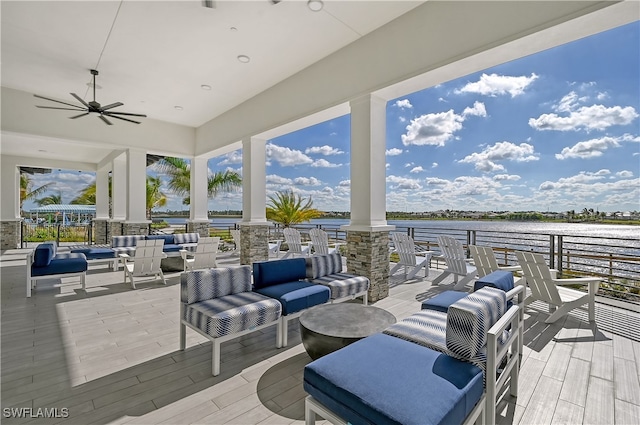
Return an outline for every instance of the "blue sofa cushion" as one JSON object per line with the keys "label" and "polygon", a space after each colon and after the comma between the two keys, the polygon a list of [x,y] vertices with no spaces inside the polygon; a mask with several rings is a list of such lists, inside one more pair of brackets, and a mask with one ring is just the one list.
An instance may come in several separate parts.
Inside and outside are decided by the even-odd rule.
{"label": "blue sofa cushion", "polygon": [[514,282],[513,275],[510,271],[499,270],[491,273],[483,277],[478,279],[474,284],[474,292],[486,286],[500,289],[506,292],[514,288]]}
{"label": "blue sofa cushion", "polygon": [[175,244],[169,244],[167,245],[165,241],[165,245],[163,247],[163,252],[177,252],[181,250],[183,248],[179,245]]}
{"label": "blue sofa cushion", "polygon": [[88,266],[85,255],[81,253],[65,253],[56,255],[50,262],[48,266],[44,267],[32,267],[31,272],[32,276],[39,276],[70,273],[79,273],[87,270]]}
{"label": "blue sofa cushion", "polygon": [[435,424],[461,424],[483,395],[483,373],[478,367],[407,341],[383,334],[374,334],[308,364],[304,370],[304,389],[314,398],[351,424],[395,424],[412,425]]}
{"label": "blue sofa cushion", "polygon": [[114,250],[109,248],[94,248],[88,247],[86,248],[75,248],[71,249],[70,253],[80,253],[84,254],[87,260],[106,259],[115,258],[116,254]]}
{"label": "blue sofa cushion", "polygon": [[258,289],[273,285],[306,279],[306,264],[304,258],[295,258],[293,259],[287,259],[272,261],[257,262],[253,263],[253,270],[254,288]]}
{"label": "blue sofa cushion", "polygon": [[55,244],[51,243],[43,243],[38,245],[35,249],[33,259],[34,257],[33,266],[36,267],[44,267],[48,266],[54,257],[56,252]]}
{"label": "blue sofa cushion", "polygon": [[[326,303],[330,297],[330,291],[328,287],[314,284],[304,281],[294,281],[263,287],[258,289],[254,289],[255,292],[278,300],[282,306],[282,315],[288,315],[300,311],[313,306]],[[304,259],[301,258],[303,267],[304,272]]]}
{"label": "blue sofa cushion", "polygon": [[147,235],[146,238],[148,240],[155,240],[162,239],[166,242],[164,242],[165,246],[175,244],[175,238],[173,234],[169,234],[165,235],[163,234],[159,234],[157,235]]}
{"label": "blue sofa cushion", "polygon": [[465,292],[449,290],[441,293],[433,297],[422,302],[421,310],[433,310],[442,312],[447,313],[449,307],[456,302],[470,294]]}

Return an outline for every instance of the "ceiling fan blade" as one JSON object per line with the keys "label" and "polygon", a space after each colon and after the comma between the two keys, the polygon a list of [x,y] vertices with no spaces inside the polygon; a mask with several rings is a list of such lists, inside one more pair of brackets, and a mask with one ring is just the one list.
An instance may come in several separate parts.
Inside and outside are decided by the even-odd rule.
{"label": "ceiling fan blade", "polygon": [[[140,122],[121,117],[114,115],[109,115],[109,117],[118,119],[126,121],[137,124],[140,124]],[[102,118],[102,115],[101,116]]]}
{"label": "ceiling fan blade", "polygon": [[58,107],[53,107],[36,105],[37,108],[48,109],[64,110],[75,111],[85,111],[86,109],[84,108],[76,107],[77,109],[68,108]]}
{"label": "ceiling fan blade", "polygon": [[97,116],[108,125],[113,125],[108,119],[101,114]]}
{"label": "ceiling fan blade", "polygon": [[69,93],[86,107],[89,108],[90,108],[89,104],[87,103],[81,98],[76,94],[74,93]]}
{"label": "ceiling fan blade", "polygon": [[74,119],[85,116],[91,114],[88,112],[81,114],[71,117],[68,118],[73,119]]}
{"label": "ceiling fan blade", "polygon": [[82,108],[80,106],[57,100],[34,94],[34,97],[51,101],[78,108]]}
{"label": "ceiling fan blade", "polygon": [[115,102],[117,103],[114,103],[101,107],[102,110],[105,111],[112,108],[120,106],[123,106],[124,104],[120,102]]}
{"label": "ceiling fan blade", "polygon": [[113,111],[105,111],[105,114],[110,116],[121,115],[129,116],[148,117],[144,114],[140,114],[128,113]]}

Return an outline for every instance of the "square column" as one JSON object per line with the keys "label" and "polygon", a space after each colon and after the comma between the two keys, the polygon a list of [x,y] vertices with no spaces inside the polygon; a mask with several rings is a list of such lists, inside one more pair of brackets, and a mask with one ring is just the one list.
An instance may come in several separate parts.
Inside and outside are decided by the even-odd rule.
{"label": "square column", "polygon": [[146,211],[146,152],[141,150],[128,149],[126,155],[127,163],[127,184],[128,188],[127,195],[127,212],[126,221],[133,223],[148,223]]}
{"label": "square column", "polygon": [[240,226],[241,239],[240,254],[240,264],[250,264],[256,261],[263,261],[268,260],[268,229],[269,225],[266,219],[266,140],[253,137],[242,141],[243,151],[243,177],[242,181],[243,189],[243,217]]}
{"label": "square column", "polygon": [[110,199],[109,192],[109,170],[105,168],[96,171],[96,216],[93,220],[94,238],[94,242],[98,244],[110,244],[110,238],[108,234],[109,210]]}
{"label": "square column", "polygon": [[208,201],[208,158],[195,157],[191,159],[190,166],[190,218],[187,224],[189,232],[197,232],[201,237],[205,237],[209,236]]}
{"label": "square column", "polygon": [[386,219],[386,156],[386,100],[370,94],[354,100],[350,103],[351,113],[351,223],[340,228],[347,232],[347,272],[367,276],[370,280],[369,298],[372,303],[388,296],[389,260],[389,240],[388,233],[396,226],[388,226]]}
{"label": "square column", "polygon": [[116,157],[112,162],[112,217],[107,238],[109,244],[112,236],[118,236],[123,234],[122,225],[126,218],[127,204],[127,162],[126,153]]}
{"label": "square column", "polygon": [[19,247],[21,240],[20,191],[20,174],[18,166],[15,162],[8,159],[3,155],[0,170],[1,181],[0,185],[2,196],[2,202],[0,202],[0,250],[15,249]]}

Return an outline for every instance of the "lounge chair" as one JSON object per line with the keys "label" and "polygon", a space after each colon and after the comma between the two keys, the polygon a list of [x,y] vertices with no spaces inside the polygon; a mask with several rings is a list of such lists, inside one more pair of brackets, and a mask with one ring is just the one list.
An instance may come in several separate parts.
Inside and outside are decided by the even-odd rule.
{"label": "lounge chair", "polygon": [[446,236],[438,236],[437,240],[443,257],[445,260],[447,267],[437,278],[432,281],[432,285],[437,285],[449,275],[454,275],[454,284],[453,289],[457,290],[461,290],[476,276],[477,268],[468,262],[462,245],[459,241],[452,237]]}
{"label": "lounge chair", "polygon": [[168,257],[163,251],[164,239],[157,239],[155,240],[138,240],[136,246],[135,252],[132,257],[128,254],[118,254],[124,263],[124,281],[129,277],[133,290],[135,287],[134,277],[144,277],[153,276],[157,279],[160,278],[166,286],[166,281],[161,268],[161,259]]}
{"label": "lounge chair", "polygon": [[198,269],[214,268],[217,267],[216,260],[220,238],[218,237],[203,237],[199,239],[194,253],[185,249],[180,251],[184,264],[184,271],[192,271]]}
{"label": "lounge chair", "polygon": [[477,269],[478,277],[481,278],[495,271],[502,270],[500,271],[518,272],[522,271],[521,265],[507,266],[500,266],[497,261],[493,249],[489,247],[474,245],[469,245],[469,249],[473,260],[474,265]]}
{"label": "lounge chair", "polygon": [[302,244],[300,232],[296,229],[288,227],[283,230],[283,234],[285,239],[285,243],[288,245],[288,250],[282,259],[286,259],[290,256],[300,255],[305,257],[309,255],[311,246],[307,244],[304,245]]}
{"label": "lounge chair", "polygon": [[328,234],[323,230],[319,228],[314,228],[309,231],[309,234],[312,242],[313,254],[316,255],[332,254],[338,252],[339,254],[339,247],[344,244],[340,243],[333,243],[331,246],[329,243]]}
{"label": "lounge chair", "polygon": [[423,267],[425,270],[425,275],[423,279],[429,276],[429,261],[434,252],[430,251],[417,251],[413,238],[405,233],[391,232],[394,248],[394,252],[398,254],[399,258],[399,262],[390,270],[390,277],[401,267],[404,267],[404,280],[412,279]]}

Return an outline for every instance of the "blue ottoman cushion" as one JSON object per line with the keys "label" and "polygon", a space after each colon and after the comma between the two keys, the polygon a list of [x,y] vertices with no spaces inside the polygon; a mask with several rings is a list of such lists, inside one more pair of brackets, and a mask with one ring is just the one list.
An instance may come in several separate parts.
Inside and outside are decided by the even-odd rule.
{"label": "blue ottoman cushion", "polygon": [[86,271],[88,267],[85,255],[80,253],[57,254],[50,262],[48,266],[44,267],[32,267],[31,272],[32,276],[39,276],[70,273],[76,273]]}
{"label": "blue ottoman cushion", "polygon": [[[254,291],[265,296],[276,299],[282,304],[282,315],[288,315],[316,305],[326,303],[330,297],[330,291],[328,287],[318,285],[303,281],[297,281],[293,282],[288,282],[255,289]],[[304,268],[304,259],[302,259],[303,270]]]}
{"label": "blue ottoman cushion", "polygon": [[491,273],[477,280],[474,285],[474,292],[486,286],[497,288],[503,290],[505,293],[514,288],[514,283],[513,274],[508,271],[499,270]]}
{"label": "blue ottoman cushion", "polygon": [[116,258],[116,254],[115,251],[109,248],[94,248],[88,247],[86,248],[77,248],[71,249],[71,253],[81,253],[85,255],[88,260],[105,259]]}
{"label": "blue ottoman cushion", "polygon": [[483,393],[483,375],[481,370],[475,366],[410,342],[384,334],[375,334],[308,364],[304,370],[304,389],[319,402],[353,425],[364,424],[395,424],[412,425],[435,424],[461,424],[481,398]]}
{"label": "blue ottoman cushion", "polygon": [[422,302],[421,310],[433,310],[445,313],[447,313],[449,307],[456,302],[465,297],[469,295],[468,293],[459,291],[448,290],[441,293],[433,297]]}
{"label": "blue ottoman cushion", "polygon": [[179,245],[175,244],[168,244],[165,243],[164,247],[163,245],[163,252],[178,252],[183,248]]}

